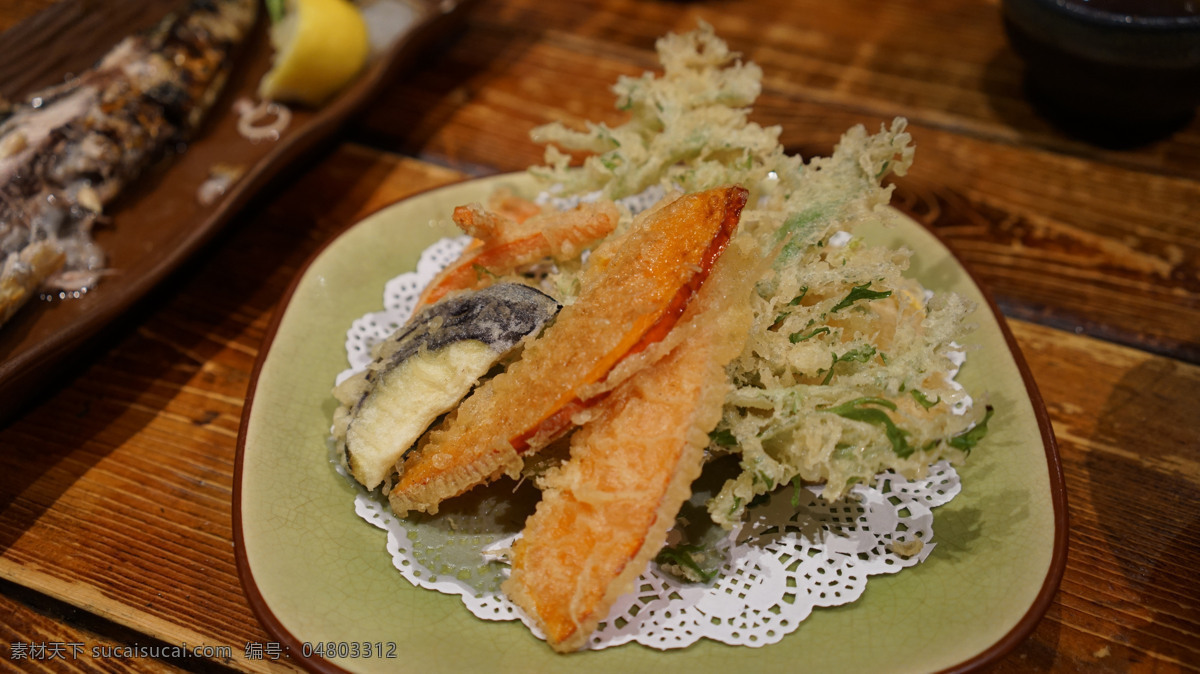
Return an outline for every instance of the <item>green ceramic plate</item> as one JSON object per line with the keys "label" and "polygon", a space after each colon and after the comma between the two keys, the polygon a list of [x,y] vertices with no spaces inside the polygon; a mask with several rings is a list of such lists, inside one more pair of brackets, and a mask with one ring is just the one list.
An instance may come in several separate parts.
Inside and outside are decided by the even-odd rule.
{"label": "green ceramic plate", "polygon": [[[777,644],[755,649],[703,641],[687,649],[662,653],[634,644],[598,651],[558,656],[517,622],[494,623],[477,620],[453,597],[411,587],[391,565],[384,532],[360,520],[353,511],[354,490],[327,463],[326,438],[335,403],[329,392],[336,374],[345,368],[344,333],[355,317],[380,309],[385,281],[413,268],[422,249],[452,231],[429,223],[447,220],[453,206],[480,200],[504,182],[528,188],[522,176],[500,176],[441,188],[392,205],[350,228],[319,253],[295,281],[261,353],[242,423],[235,485],[234,522],[240,578],[256,615],[292,659],[316,670],[455,672],[637,672],[822,671],[889,672],[969,669],[997,659],[1027,636],[1050,604],[1065,562],[1066,507],[1058,456],[1041,399],[1002,318],[954,256],[927,229],[893,211],[894,227],[861,233],[869,239],[915,250],[914,276],[931,289],[956,291],[979,301],[974,351],[959,378],[973,391],[986,391],[997,410],[988,436],[961,469],[962,494],[935,512],[935,552],[926,563],[894,575],[872,577],[861,600],[849,606],[816,610],[796,631]],[[305,657],[318,642],[337,657]]]}

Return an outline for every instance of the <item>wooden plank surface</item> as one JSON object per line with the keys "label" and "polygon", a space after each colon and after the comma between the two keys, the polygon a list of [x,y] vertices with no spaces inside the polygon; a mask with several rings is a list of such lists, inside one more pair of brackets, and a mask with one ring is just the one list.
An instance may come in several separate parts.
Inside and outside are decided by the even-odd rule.
{"label": "wooden plank surface", "polygon": [[258,670],[270,663],[245,658],[246,644],[271,641],[247,608],[234,565],[230,511],[236,437],[251,370],[271,314],[292,277],[323,241],[371,211],[404,196],[461,178],[457,173],[348,145],[275,199],[246,214],[227,237],[180,274],[172,297],[151,303],[109,337],[112,347],[92,361],[80,376],[0,434],[0,576],[165,642],[231,646],[238,666]]}
{"label": "wooden plank surface", "polygon": [[[21,669],[9,656],[13,642],[39,640],[106,644],[137,640],[231,647],[231,657],[184,663],[186,669],[279,670],[279,664],[247,656],[246,646],[270,639],[245,604],[233,564],[230,515],[235,440],[246,388],[267,324],[293,274],[322,243],[359,217],[407,194],[468,176],[516,170],[541,159],[527,131],[546,120],[619,122],[608,87],[617,76],[654,68],[653,40],[667,30],[688,30],[702,17],[768,72],[756,120],[783,126],[785,143],[806,156],[828,152],[844,127],[907,115],[918,146],[917,166],[897,184],[897,204],[940,234],[1001,302],[1047,403],[1062,454],[1072,522],[1066,576],[1044,621],[995,671],[1200,671],[1200,587],[1193,568],[1200,553],[1200,396],[1200,122],[1194,121],[1165,138],[1121,148],[1091,144],[1043,119],[1023,96],[1021,68],[999,31],[998,3],[967,0],[695,3],[594,0],[576,3],[486,0],[474,12],[463,35],[449,42],[350,126],[348,142],[316,160],[294,180],[260,196],[224,233],[89,350],[73,375],[0,432],[0,611],[15,616],[0,632],[0,668]],[[0,5],[0,29],[30,14],[46,2],[26,0]],[[159,672],[180,663],[140,661],[128,665]]]}
{"label": "wooden plank surface", "polygon": [[[163,641],[234,645],[235,655],[247,643],[268,640],[242,599],[232,561],[229,502],[237,421],[253,361],[272,310],[294,272],[321,242],[361,215],[394,198],[458,177],[442,168],[345,145],[298,182],[246,214],[230,235],[186,269],[169,295],[134,318],[77,379],[0,434],[0,540],[2,576]],[[1200,545],[1193,509],[1200,498],[1195,429],[1178,421],[1199,416],[1200,367],[1072,333],[1015,320],[1013,327],[1046,399],[1062,449],[1073,522],[1067,574],[1056,603],[1037,631],[1001,668],[1087,668],[1105,663],[1095,654],[1109,647],[1109,662],[1153,662],[1169,669],[1200,661],[1196,588],[1188,568]],[[239,659],[238,667],[254,668],[261,663]]]}
{"label": "wooden plank surface", "polygon": [[693,4],[596,1],[569,5],[521,0],[481,4],[463,37],[432,58],[429,67],[387,92],[354,130],[358,137],[381,147],[455,166],[472,174],[516,170],[541,161],[542,149],[529,143],[528,130],[547,121],[621,123],[610,87],[619,74],[634,76],[657,67],[652,43],[663,32],[689,30],[699,19],[710,21],[732,46],[765,68],[764,92],[751,119],[783,128],[783,144],[804,156],[828,153],[843,130],[860,122],[873,129],[897,116],[907,116],[917,147],[917,162],[908,177],[899,180],[898,205],[930,225],[967,261],[1010,314],[1200,363],[1200,239],[1196,235],[1200,198],[1200,123],[1197,119],[1170,136],[1120,150],[1087,143],[1045,120],[1023,94],[1023,67],[1004,40],[996,2],[824,2]]}
{"label": "wooden plank surface", "polygon": [[[0,595],[0,612],[7,617],[0,625],[0,642],[8,646],[5,656],[9,666],[33,672],[142,672],[163,674],[188,670],[172,665],[167,659],[151,657],[136,657],[143,646],[173,657],[177,644],[148,643],[141,635],[130,630],[104,625],[101,633],[89,627],[75,627],[73,623],[97,623],[95,617],[72,607],[63,608],[63,604],[35,595],[28,591],[5,584],[4,593]],[[10,593],[20,595],[17,599],[8,598]],[[184,658],[173,658],[178,662]]]}

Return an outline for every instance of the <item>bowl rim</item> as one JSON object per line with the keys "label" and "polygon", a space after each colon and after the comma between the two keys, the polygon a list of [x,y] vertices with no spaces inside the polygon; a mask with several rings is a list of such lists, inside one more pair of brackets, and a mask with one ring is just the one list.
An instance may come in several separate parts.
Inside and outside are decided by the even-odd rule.
{"label": "bowl rim", "polygon": [[1016,3],[1043,8],[1062,17],[1102,28],[1131,29],[1152,32],[1162,32],[1195,29],[1200,29],[1200,13],[1171,16],[1138,15],[1128,12],[1117,12],[1088,5],[1086,0],[1005,0],[1005,4],[1012,4]]}

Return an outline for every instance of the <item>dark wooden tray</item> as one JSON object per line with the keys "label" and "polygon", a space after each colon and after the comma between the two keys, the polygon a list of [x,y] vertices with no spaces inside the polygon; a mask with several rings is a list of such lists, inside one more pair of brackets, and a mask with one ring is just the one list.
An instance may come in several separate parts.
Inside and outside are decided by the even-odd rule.
{"label": "dark wooden tray", "polygon": [[[414,8],[416,18],[410,30],[397,39],[349,86],[317,111],[294,109],[291,122],[278,141],[251,142],[238,134],[232,103],[242,97],[254,98],[259,80],[270,66],[272,55],[263,11],[246,45],[242,48],[225,89],[200,131],[182,154],[172,155],[150,170],[108,209],[109,223],[97,229],[95,239],[106,251],[111,274],[81,298],[62,301],[32,300],[0,330],[0,422],[9,417],[47,383],[61,375],[66,357],[83,349],[88,339],[129,308],[214,235],[272,178],[338,129],[346,119],[365,104],[403,68],[412,65],[421,50],[450,31],[471,1],[401,0]],[[164,0],[132,3],[119,0],[65,0],[0,35],[0,94],[14,100],[88,68],[123,36],[153,24],[180,2]],[[244,167],[244,175],[215,203],[204,207],[196,194],[216,164]]]}

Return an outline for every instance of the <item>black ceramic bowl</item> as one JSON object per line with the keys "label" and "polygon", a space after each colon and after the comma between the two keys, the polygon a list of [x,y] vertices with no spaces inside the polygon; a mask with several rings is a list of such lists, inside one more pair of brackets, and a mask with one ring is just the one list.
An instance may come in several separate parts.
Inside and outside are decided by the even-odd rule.
{"label": "black ceramic bowl", "polygon": [[1029,84],[1034,94],[1063,110],[1096,121],[1126,125],[1171,123],[1190,118],[1200,101],[1200,0],[1003,0],[1004,23],[1013,47],[1027,64]]}

